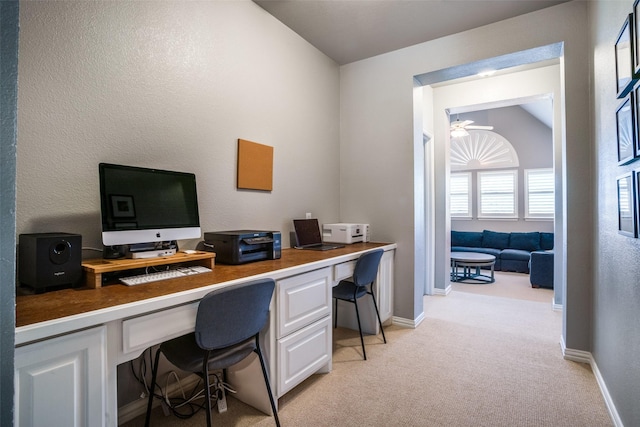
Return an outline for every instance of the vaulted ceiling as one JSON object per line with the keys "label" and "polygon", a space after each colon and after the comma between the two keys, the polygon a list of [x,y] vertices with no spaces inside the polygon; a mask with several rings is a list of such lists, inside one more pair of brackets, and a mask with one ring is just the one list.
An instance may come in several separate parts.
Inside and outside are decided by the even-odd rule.
{"label": "vaulted ceiling", "polygon": [[252,0],[339,64],[342,65],[438,38],[496,22],[559,4],[568,0]]}

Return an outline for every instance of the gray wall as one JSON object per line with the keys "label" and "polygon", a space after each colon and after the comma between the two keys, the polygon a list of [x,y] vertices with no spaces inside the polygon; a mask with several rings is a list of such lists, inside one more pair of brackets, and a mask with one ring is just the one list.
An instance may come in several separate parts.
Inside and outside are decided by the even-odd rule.
{"label": "gray wall", "polygon": [[617,166],[615,112],[621,102],[615,95],[615,76],[614,45],[618,32],[631,9],[633,2],[598,1],[590,4],[592,52],[593,86],[593,136],[595,143],[594,162],[596,182],[594,188],[595,230],[593,258],[594,272],[593,296],[592,353],[598,368],[605,382],[611,399],[615,405],[624,426],[640,426],[640,357],[640,280],[640,240],[623,236],[617,233],[617,210],[616,177],[622,173],[640,168],[640,162],[636,161],[626,166]]}
{"label": "gray wall", "polygon": [[[56,231],[74,232],[83,235],[83,246],[101,247],[98,187],[98,162],[109,162],[192,172],[196,173],[202,231],[249,229],[282,230],[286,248],[293,219],[310,212],[322,222],[339,222],[339,66],[252,2],[71,2],[23,2],[20,12],[21,23],[18,113],[19,134],[17,170],[17,233]],[[274,147],[273,192],[241,191],[236,188],[237,138],[246,139]],[[184,247],[194,247],[198,240],[184,243]]]}
{"label": "gray wall", "polygon": [[553,168],[553,139],[552,130],[519,106],[511,106],[454,115],[456,119],[458,115],[461,121],[473,119],[475,125],[490,125],[494,127],[493,131],[503,136],[511,143],[519,158],[518,177],[518,220],[477,220],[477,170],[472,171],[472,204],[473,220],[459,220],[452,217],[451,222],[451,230],[464,231],[477,231],[488,230],[509,232],[518,231],[536,231],[553,232],[553,221],[537,221],[524,219],[525,208],[524,169],[547,168]]}
{"label": "gray wall", "polygon": [[16,139],[17,70],[18,52],[18,15],[19,5],[17,1],[2,1],[0,5],[0,89],[2,96],[0,103],[0,240],[0,302],[0,425],[9,426],[13,424],[14,398],[14,364],[15,292],[12,284],[15,279],[15,189]]}

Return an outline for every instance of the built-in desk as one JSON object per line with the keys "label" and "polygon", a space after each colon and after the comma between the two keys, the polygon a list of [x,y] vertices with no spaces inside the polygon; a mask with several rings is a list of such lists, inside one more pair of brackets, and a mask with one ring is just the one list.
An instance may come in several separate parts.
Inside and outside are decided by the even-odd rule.
{"label": "built-in desk", "polygon": [[[59,426],[117,426],[117,365],[135,359],[147,348],[171,338],[193,331],[198,300],[214,288],[266,277],[274,278],[277,284],[272,304],[269,326],[264,336],[264,345],[269,361],[270,378],[278,398],[315,372],[328,372],[331,368],[331,288],[337,281],[350,275],[355,261],[362,253],[379,247],[385,250],[376,283],[381,318],[385,321],[392,316],[393,274],[395,244],[373,243],[359,243],[328,251],[282,250],[282,259],[257,262],[239,266],[215,265],[213,272],[130,287],[116,284],[95,289],[67,289],[38,295],[18,296],[16,300],[15,370],[16,388],[15,426],[40,425]],[[261,404],[252,401],[252,393],[244,394],[242,384],[236,384],[240,398],[264,410]],[[240,381],[252,376],[249,367],[241,367],[234,378]]]}

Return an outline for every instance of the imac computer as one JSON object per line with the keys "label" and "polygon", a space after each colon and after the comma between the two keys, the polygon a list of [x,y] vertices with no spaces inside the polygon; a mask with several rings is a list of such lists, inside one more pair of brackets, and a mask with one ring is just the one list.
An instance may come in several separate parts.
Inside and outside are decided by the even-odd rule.
{"label": "imac computer", "polygon": [[126,255],[133,258],[144,258],[175,254],[176,246],[168,243],[184,239],[201,238],[195,174],[112,164],[100,163],[99,168],[102,229],[102,242],[105,247],[121,246],[126,248]]}

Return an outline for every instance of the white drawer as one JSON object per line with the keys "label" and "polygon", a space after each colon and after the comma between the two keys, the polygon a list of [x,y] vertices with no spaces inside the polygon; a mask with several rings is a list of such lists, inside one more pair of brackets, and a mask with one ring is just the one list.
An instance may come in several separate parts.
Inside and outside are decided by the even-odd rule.
{"label": "white drawer", "polygon": [[323,319],[296,332],[278,341],[278,389],[276,394],[280,397],[331,361],[332,343],[332,331],[330,317],[328,316]]}
{"label": "white drawer", "polygon": [[334,279],[333,279],[336,284],[341,280],[349,278],[352,276],[355,268],[356,260],[352,260],[354,261],[350,261],[338,264],[333,267],[334,271]]}
{"label": "white drawer", "polygon": [[317,270],[284,279],[277,282],[278,316],[277,338],[281,338],[331,313],[331,272],[330,267]]}
{"label": "white drawer", "polygon": [[123,351],[125,354],[135,350],[145,349],[151,346],[165,341],[194,331],[197,311],[199,301],[189,304],[180,306],[138,317],[127,319],[122,322],[122,327]]}

